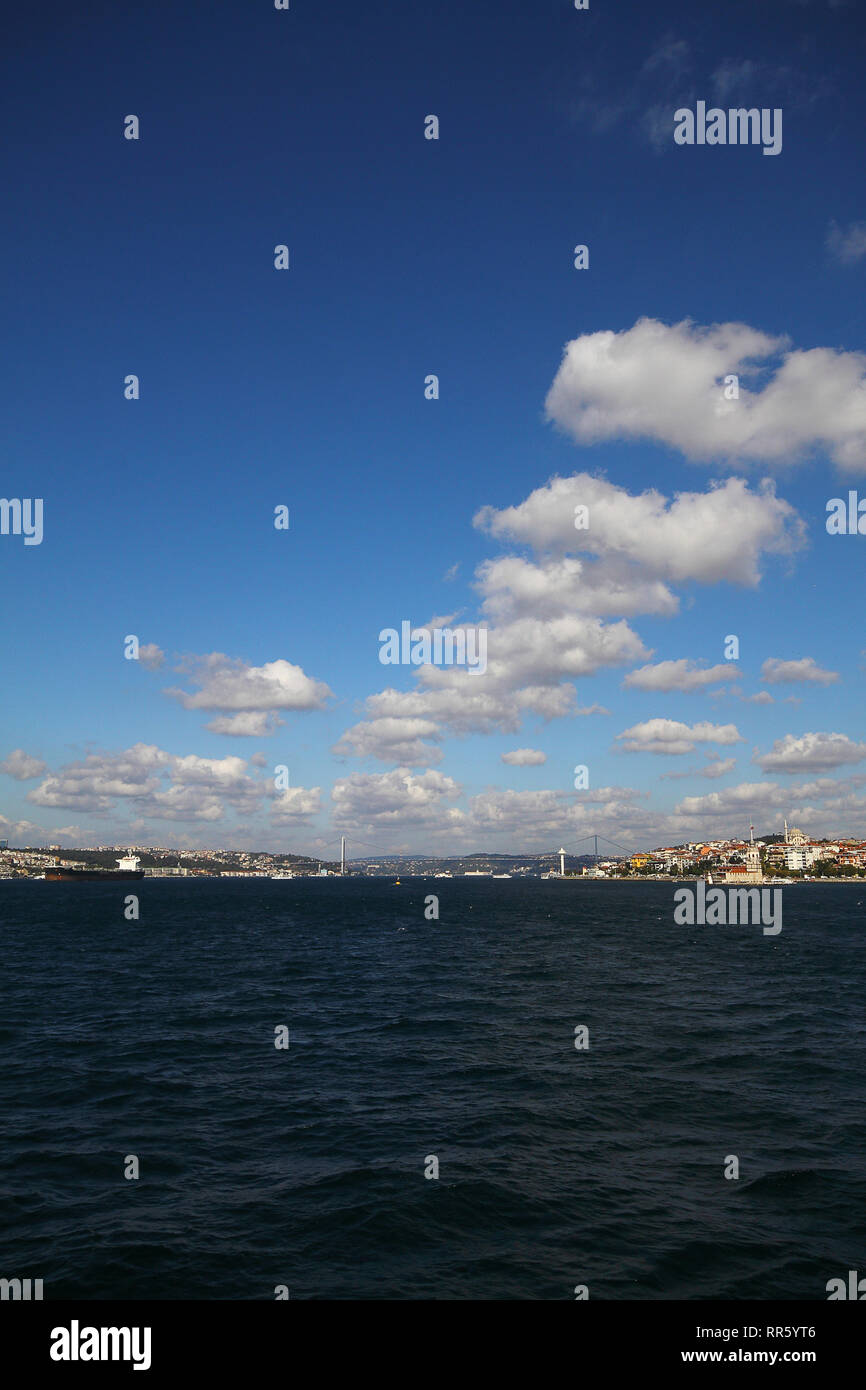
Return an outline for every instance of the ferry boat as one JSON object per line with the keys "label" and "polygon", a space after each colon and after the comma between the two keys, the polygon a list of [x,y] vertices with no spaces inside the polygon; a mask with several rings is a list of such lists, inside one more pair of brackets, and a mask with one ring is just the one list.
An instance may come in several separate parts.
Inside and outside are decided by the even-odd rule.
{"label": "ferry boat", "polygon": [[94,868],[80,868],[62,865],[56,857],[53,862],[46,867],[44,876],[46,880],[57,881],[130,881],[144,879],[145,871],[139,868],[140,860],[137,856],[130,854],[116,860],[118,868],[114,870]]}

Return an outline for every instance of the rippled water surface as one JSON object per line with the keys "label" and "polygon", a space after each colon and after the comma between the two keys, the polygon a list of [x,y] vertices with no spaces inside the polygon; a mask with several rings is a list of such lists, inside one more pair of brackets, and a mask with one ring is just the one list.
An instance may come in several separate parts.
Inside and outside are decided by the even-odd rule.
{"label": "rippled water surface", "polygon": [[[826,1298],[826,1280],[866,1266],[866,887],[800,884],[784,889],[784,931],[766,938],[758,927],[675,926],[672,885],[409,879],[400,886],[382,880],[144,882],[139,923],[123,920],[124,885],[1,882],[0,1276],[44,1278],[46,1297],[259,1299],[285,1283],[293,1298],[567,1299],[584,1283],[593,1299]],[[424,899],[439,895],[440,921],[424,920]],[[574,1028],[589,1026],[590,1051],[574,1050]],[[130,1153],[141,1161],[138,1182],[122,1176]],[[274,1048],[274,1029],[290,1028],[289,1051]],[[739,1180],[723,1178],[728,1155],[739,1158]],[[439,1160],[439,1181],[423,1177],[428,1154]]]}

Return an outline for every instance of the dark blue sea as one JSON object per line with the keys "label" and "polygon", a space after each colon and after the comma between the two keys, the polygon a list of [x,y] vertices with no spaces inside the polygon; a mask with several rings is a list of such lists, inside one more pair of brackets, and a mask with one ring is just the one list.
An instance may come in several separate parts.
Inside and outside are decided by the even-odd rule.
{"label": "dark blue sea", "polygon": [[[268,1300],[284,1284],[292,1299],[568,1300],[585,1284],[591,1299],[826,1299],[826,1281],[866,1267],[866,885],[797,885],[784,889],[783,931],[771,938],[756,927],[679,927],[673,921],[673,885],[539,881],[351,880],[146,882],[136,885],[0,882],[2,1005],[0,1013],[0,1277],[44,1278],[46,1298]],[[140,921],[124,920],[123,897],[140,895]],[[424,919],[425,896],[439,895],[439,921]],[[140,1160],[138,1180],[123,1177],[128,1154]],[[589,1027],[589,1050],[573,1046],[578,1025]],[[728,1155],[739,1158],[739,1179],[724,1178]],[[289,1028],[289,1050],[273,1045],[280,1025]],[[424,1178],[429,1156],[438,1158],[439,1179]]]}

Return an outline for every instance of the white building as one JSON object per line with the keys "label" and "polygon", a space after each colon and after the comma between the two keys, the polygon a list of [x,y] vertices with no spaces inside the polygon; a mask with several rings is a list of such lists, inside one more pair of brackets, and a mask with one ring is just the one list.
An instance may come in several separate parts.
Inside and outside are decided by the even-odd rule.
{"label": "white building", "polygon": [[802,830],[795,828],[789,828],[785,818],[784,825],[784,843],[796,846],[807,844],[807,837]]}

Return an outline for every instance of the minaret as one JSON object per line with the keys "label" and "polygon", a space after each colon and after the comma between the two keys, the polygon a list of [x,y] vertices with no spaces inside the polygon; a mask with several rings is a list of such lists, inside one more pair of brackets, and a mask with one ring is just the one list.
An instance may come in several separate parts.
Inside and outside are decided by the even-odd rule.
{"label": "minaret", "polygon": [[559,852],[560,856],[560,873],[563,878],[565,875],[565,851],[562,847]]}
{"label": "minaret", "polygon": [[340,868],[341,875],[345,875],[346,869],[346,837],[342,835],[341,840],[341,870]]}
{"label": "minaret", "polygon": [[787,821],[785,817],[784,824],[784,843],[789,844],[789,833]]}

